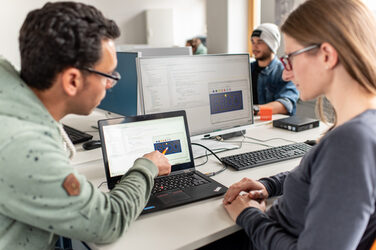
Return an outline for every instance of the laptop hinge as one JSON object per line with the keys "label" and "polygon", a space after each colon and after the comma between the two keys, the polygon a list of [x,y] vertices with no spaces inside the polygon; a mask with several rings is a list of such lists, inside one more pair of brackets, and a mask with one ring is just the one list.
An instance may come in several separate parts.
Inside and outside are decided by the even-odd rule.
{"label": "laptop hinge", "polygon": [[171,175],[178,174],[180,174],[193,172],[196,170],[193,168],[189,168],[191,169],[180,170],[172,172],[171,171]]}

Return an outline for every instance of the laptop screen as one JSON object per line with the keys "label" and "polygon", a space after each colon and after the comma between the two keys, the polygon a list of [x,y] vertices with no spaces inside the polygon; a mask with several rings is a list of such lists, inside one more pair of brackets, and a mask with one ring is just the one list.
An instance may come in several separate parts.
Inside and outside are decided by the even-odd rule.
{"label": "laptop screen", "polygon": [[153,115],[149,115],[130,117],[126,117],[104,120],[99,122],[105,163],[109,177],[122,176],[132,167],[135,160],[147,153],[157,150],[161,152],[165,151],[165,155],[172,166],[173,171],[194,167],[192,157],[190,146],[189,135],[186,126],[185,112],[179,111]]}

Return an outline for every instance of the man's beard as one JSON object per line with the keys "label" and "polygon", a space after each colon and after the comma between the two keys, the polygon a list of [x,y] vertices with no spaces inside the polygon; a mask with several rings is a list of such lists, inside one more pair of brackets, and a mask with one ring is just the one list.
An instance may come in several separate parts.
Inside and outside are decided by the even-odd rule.
{"label": "man's beard", "polygon": [[257,58],[255,59],[259,61],[264,61],[269,59],[270,58],[272,53],[269,51],[265,52],[263,52],[261,56]]}

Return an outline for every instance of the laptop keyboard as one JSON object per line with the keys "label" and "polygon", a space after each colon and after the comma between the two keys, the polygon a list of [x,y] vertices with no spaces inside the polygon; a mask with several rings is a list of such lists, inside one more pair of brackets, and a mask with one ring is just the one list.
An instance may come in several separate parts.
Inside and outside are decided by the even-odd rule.
{"label": "laptop keyboard", "polygon": [[197,186],[205,184],[209,182],[198,175],[190,172],[190,173],[177,174],[155,179],[155,181],[154,186],[152,190],[152,194],[175,189],[184,189],[190,187]]}

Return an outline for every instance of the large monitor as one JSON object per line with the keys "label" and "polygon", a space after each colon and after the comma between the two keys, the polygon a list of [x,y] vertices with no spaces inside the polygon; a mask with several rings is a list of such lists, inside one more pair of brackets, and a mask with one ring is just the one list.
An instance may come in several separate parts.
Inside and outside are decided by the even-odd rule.
{"label": "large monitor", "polygon": [[137,64],[142,113],[147,114],[178,110],[186,110],[191,136],[200,135],[209,136],[224,134],[228,131],[241,130],[247,125],[253,124],[251,84],[248,54],[222,54],[220,55],[175,56],[152,58],[154,57],[141,57],[137,59]]}
{"label": "large monitor", "polygon": [[117,52],[118,64],[116,70],[120,73],[121,77],[120,81],[112,88],[106,91],[106,97],[102,101],[98,107],[99,108],[114,114],[117,115],[130,116],[137,115],[137,96],[138,92],[137,88],[137,78],[136,59],[140,54],[137,52]]}

